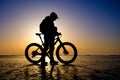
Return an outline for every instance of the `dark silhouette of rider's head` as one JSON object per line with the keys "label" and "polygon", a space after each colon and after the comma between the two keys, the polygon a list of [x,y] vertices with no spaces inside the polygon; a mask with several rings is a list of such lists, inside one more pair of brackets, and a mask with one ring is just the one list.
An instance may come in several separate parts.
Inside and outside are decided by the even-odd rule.
{"label": "dark silhouette of rider's head", "polygon": [[56,13],[55,12],[51,12],[53,13],[50,13],[50,18],[52,21],[56,21],[54,20],[58,19],[58,17]]}

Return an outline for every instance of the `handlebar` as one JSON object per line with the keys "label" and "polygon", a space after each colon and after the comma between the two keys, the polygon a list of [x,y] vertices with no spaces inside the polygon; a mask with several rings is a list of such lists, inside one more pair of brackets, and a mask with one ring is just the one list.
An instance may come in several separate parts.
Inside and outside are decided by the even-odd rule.
{"label": "handlebar", "polygon": [[57,36],[62,35],[61,33],[57,33],[56,37]]}
{"label": "handlebar", "polygon": [[[41,33],[36,33],[36,35],[40,36],[41,35],[43,34]],[[57,33],[56,37],[57,36],[63,35],[61,33]]]}

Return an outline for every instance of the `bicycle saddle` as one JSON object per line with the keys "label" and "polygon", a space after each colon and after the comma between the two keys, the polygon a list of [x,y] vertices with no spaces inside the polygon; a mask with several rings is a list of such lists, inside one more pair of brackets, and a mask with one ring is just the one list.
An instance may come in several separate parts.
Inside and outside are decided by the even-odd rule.
{"label": "bicycle saddle", "polygon": [[36,35],[41,35],[43,33],[36,33]]}

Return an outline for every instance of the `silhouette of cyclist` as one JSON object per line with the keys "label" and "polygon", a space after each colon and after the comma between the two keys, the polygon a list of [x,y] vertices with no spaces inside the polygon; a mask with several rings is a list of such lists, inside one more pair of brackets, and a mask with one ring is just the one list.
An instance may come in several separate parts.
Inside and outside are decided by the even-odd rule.
{"label": "silhouette of cyclist", "polygon": [[51,12],[53,13],[50,13],[50,16],[46,16],[45,19],[44,18],[40,25],[40,33],[41,31],[44,36],[44,51],[42,55],[43,62],[45,59],[45,54],[48,49],[49,49],[50,57],[50,64],[53,65],[51,64],[55,65],[59,63],[58,62],[54,60],[53,54],[54,48],[54,39],[57,34],[58,34],[57,29],[57,27],[55,27],[54,22],[57,18],[58,20],[58,17],[56,13],[55,12]]}

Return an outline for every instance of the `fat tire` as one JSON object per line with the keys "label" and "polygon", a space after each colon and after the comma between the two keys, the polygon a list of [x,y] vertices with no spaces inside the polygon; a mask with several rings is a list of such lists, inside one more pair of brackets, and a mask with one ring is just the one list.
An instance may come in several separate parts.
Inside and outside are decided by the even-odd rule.
{"label": "fat tire", "polygon": [[38,47],[41,51],[42,52],[43,52],[43,48],[38,44],[36,43],[32,43],[28,45],[25,50],[25,56],[28,61],[34,64],[36,64],[40,62],[41,61],[41,57],[40,59],[35,61],[30,58],[28,54],[28,51],[30,47],[34,46]]}
{"label": "fat tire", "polygon": [[[60,62],[65,64],[69,64],[76,60],[77,56],[77,50],[75,46],[73,46],[75,45],[69,42],[64,42],[58,46],[56,52],[56,56],[57,58]],[[74,51],[73,56],[73,58],[68,61],[64,61],[60,56],[60,52],[59,51],[62,46],[64,46],[67,45],[71,47]]]}

